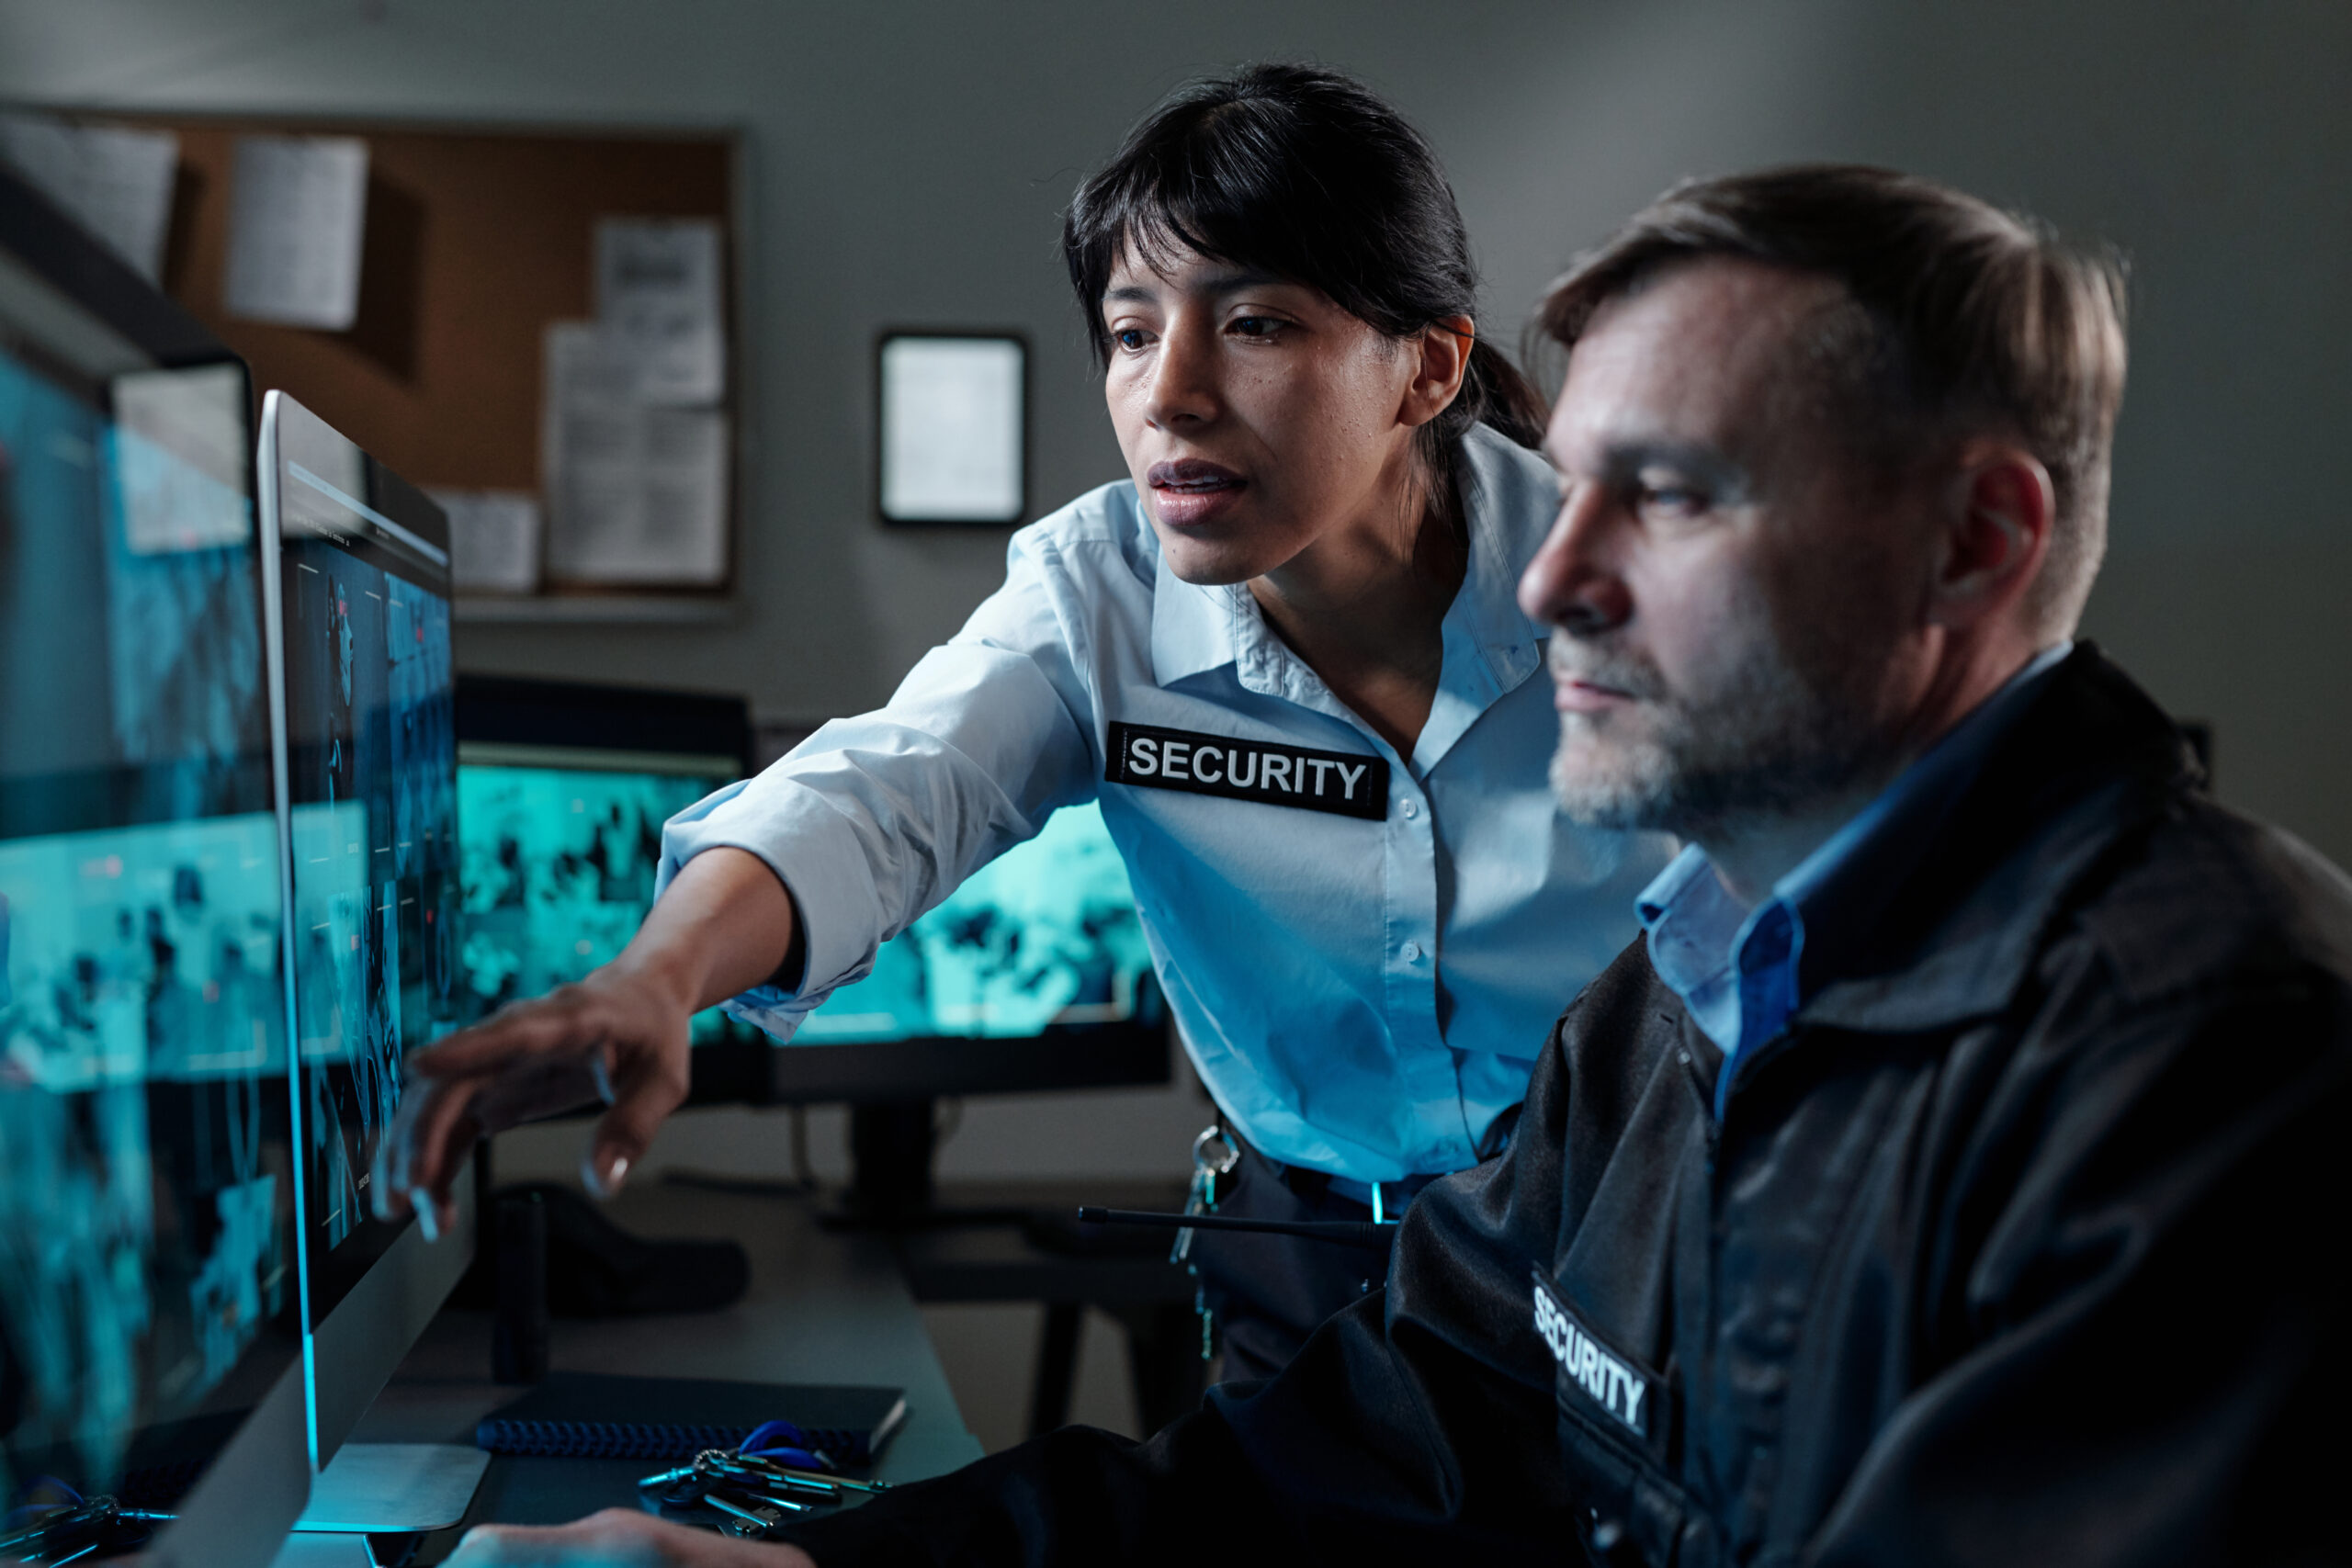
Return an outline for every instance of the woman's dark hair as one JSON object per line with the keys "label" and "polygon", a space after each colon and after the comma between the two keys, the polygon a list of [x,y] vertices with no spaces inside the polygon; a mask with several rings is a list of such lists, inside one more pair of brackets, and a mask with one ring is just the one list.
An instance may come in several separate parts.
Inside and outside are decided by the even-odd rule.
{"label": "woman's dark hair", "polygon": [[[1082,184],[1066,213],[1062,247],[1099,360],[1107,363],[1112,344],[1099,309],[1112,272],[1130,247],[1146,259],[1181,247],[1314,288],[1346,310],[1393,338],[1409,337],[1449,315],[1475,316],[1477,282],[1457,204],[1430,145],[1396,110],[1360,83],[1335,72],[1297,64],[1258,64],[1181,89],[1134,130],[1110,163]],[[1473,423],[1485,423],[1526,447],[1539,443],[1546,415],[1541,395],[1503,354],[1482,339],[1475,344],[1458,397],[1419,433],[1431,475],[1457,480],[1462,437]]]}

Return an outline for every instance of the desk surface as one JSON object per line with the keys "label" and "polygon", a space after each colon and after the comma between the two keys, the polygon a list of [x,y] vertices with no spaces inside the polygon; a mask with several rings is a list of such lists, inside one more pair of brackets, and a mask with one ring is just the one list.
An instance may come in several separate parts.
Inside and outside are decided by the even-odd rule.
{"label": "desk surface", "polygon": [[[908,1422],[884,1452],[877,1476],[897,1483],[940,1473],[978,1458],[888,1243],[876,1235],[828,1232],[817,1224],[811,1200],[745,1195],[648,1183],[616,1199],[608,1213],[623,1227],[654,1237],[732,1237],[746,1247],[752,1280],[744,1301],[718,1313],[589,1321],[555,1320],[549,1356],[554,1369],[768,1382],[883,1384],[905,1390]],[[358,1442],[470,1442],[475,1422],[524,1390],[489,1382],[491,1314],[450,1310],[438,1314],[352,1436]],[[503,1460],[492,1466],[468,1522],[556,1523],[602,1506],[637,1506],[632,1481],[650,1468],[644,1461]]]}

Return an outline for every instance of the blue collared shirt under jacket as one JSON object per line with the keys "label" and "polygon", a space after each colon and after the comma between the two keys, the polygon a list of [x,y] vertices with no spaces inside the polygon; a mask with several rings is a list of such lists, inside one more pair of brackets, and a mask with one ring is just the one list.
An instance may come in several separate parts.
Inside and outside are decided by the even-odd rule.
{"label": "blue collared shirt under jacket", "polygon": [[1724,1053],[1715,1089],[1715,1114],[1721,1121],[1741,1056],[1776,1035],[1805,999],[1807,974],[1822,974],[1837,942],[1875,917],[1878,895],[1900,883],[2010,721],[2024,707],[2029,687],[2064,660],[2074,646],[2068,639],[2039,654],[1773,886],[1772,894],[1751,910],[1725,889],[1702,849],[1689,845],[1639,896],[1636,907],[1658,978],[1683,998],[1693,1021]]}
{"label": "blue collared shirt under jacket", "polygon": [[[755,779],[729,786],[672,819],[664,834],[663,879],[700,851],[725,844],[760,854],[786,882],[803,915],[808,966],[797,992],[762,987],[729,1007],[782,1040],[834,989],[868,973],[878,949],[987,861],[1036,833],[1053,809],[1095,798],[1130,873],[1155,968],[1200,1075],[1243,1134],[1272,1159],[1368,1183],[1466,1168],[1493,1117],[1519,1101],[1558,1010],[1635,934],[1630,903],[1671,850],[1663,836],[1581,830],[1557,816],[1545,776],[1558,732],[1537,626],[1517,608],[1515,584],[1557,510],[1554,475],[1539,457],[1481,427],[1468,435],[1468,573],[1442,622],[1442,665],[1434,704],[1411,757],[1400,757],[1283,643],[1244,589],[1185,584],[1166,567],[1131,482],[1106,485],[1012,536],[1006,581],[951,642],[923,657],[882,711],[832,722]],[[1114,724],[1157,727],[1266,758],[1286,748],[1386,761],[1387,789],[1369,818],[1104,778]],[[1317,783],[1370,790],[1371,769],[1317,768]]]}

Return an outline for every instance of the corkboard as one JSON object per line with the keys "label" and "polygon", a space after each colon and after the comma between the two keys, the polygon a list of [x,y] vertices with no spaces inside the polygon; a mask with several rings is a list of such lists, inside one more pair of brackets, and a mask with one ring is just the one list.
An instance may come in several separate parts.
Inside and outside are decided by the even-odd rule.
{"label": "corkboard", "polygon": [[[724,225],[730,420],[741,361],[736,321],[736,137],[724,132],[513,130],[312,119],[188,118],[107,113],[89,120],[170,129],[179,135],[179,172],[163,281],[167,291],[251,364],[257,389],[283,389],[418,484],[540,491],[542,332],[548,322],[593,315],[593,224],[606,216],[714,218]],[[369,146],[369,168],[361,288],[355,326],[338,333],[240,320],[222,310],[232,138],[244,131],[362,136]],[[731,488],[730,575],[741,511],[740,472]],[[681,597],[724,597],[726,586]]]}

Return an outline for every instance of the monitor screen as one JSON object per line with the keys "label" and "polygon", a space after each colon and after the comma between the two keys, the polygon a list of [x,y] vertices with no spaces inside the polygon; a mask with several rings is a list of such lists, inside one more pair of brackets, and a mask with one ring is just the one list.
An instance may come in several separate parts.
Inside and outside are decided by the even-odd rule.
{"label": "monitor screen", "polygon": [[[476,1019],[512,999],[539,996],[613,959],[635,934],[652,901],[664,821],[738,776],[737,763],[725,755],[673,754],[466,739],[459,743],[458,793],[463,899],[459,956],[465,1015]],[[693,1037],[697,1045],[731,1035],[739,1029],[715,1007],[695,1017]]]}
{"label": "monitor screen", "polygon": [[167,1506],[205,1470],[298,1359],[295,1187],[281,952],[282,919],[250,460],[250,390],[236,362],[158,369],[24,274],[0,266],[0,1492],[14,1505],[39,1477]]}
{"label": "monitor screen", "polygon": [[272,394],[273,482],[280,549],[274,575],[282,642],[286,823],[290,884],[293,1024],[299,1062],[308,1316],[314,1330],[391,1245],[401,1228],[370,1217],[371,1165],[400,1100],[404,1055],[454,1027],[461,1019],[457,934],[459,886],[446,522],[427,500],[290,400]]}
{"label": "monitor screen", "polygon": [[1057,810],[1038,834],[972,874],[944,900],[880,949],[870,975],[838,990],[805,1020],[793,1043],[811,1045],[948,1037],[1028,1038],[1057,1027],[1125,1022],[1145,1004],[1150,960],[1125,865],[1095,804]]}
{"label": "monitor screen", "polygon": [[[1166,1082],[1169,1068],[1166,1021],[1122,862],[1093,806],[1061,810],[1040,835],[993,862],[881,952],[874,974],[829,998],[786,1047],[714,1008],[695,1018],[691,1102],[807,1103]],[[469,674],[458,679],[457,699],[465,908],[460,962],[469,1017],[578,977],[620,951],[650,908],[664,820],[749,771],[752,731],[741,696]]]}

